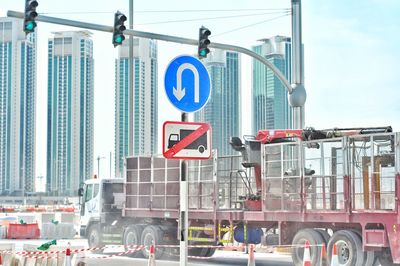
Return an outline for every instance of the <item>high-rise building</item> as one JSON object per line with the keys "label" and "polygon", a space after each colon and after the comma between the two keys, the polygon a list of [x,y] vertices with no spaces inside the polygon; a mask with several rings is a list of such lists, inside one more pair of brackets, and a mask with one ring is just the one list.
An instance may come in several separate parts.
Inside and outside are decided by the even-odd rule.
{"label": "high-rise building", "polygon": [[235,136],[240,136],[241,132],[241,118],[240,114],[241,110],[240,99],[241,99],[240,72],[240,57],[238,53],[219,50],[215,50],[209,54],[207,58],[203,61],[210,75],[211,81],[211,95],[209,100],[203,109],[194,114],[194,120],[200,122],[205,122],[210,124],[212,129],[212,147],[217,150],[219,156],[232,154],[233,151],[229,144],[230,137]]}
{"label": "high-rise building", "polygon": [[[116,78],[115,87],[116,98],[115,113],[115,173],[116,177],[123,177],[124,157],[130,155],[147,155],[157,153],[158,114],[157,69],[158,65],[157,54],[157,42],[153,40],[138,38],[134,38],[134,52],[133,69],[129,70],[129,42],[127,39],[119,48],[119,55],[115,65]],[[129,114],[129,78],[133,78],[133,111],[132,118]],[[133,138],[133,154],[129,150],[129,137]],[[133,127],[133,132],[129,132],[129,119],[132,119]]]}
{"label": "high-rise building", "polygon": [[31,33],[26,37],[23,31],[23,24],[21,20],[9,18],[0,18],[0,193],[4,195],[12,194],[19,195],[25,192],[33,192],[35,188],[35,126],[36,104],[36,33]]}
{"label": "high-rise building", "polygon": [[53,38],[48,40],[48,112],[47,141],[47,192],[56,195],[76,195],[76,191],[81,185],[83,181],[91,177],[93,173],[94,96],[93,45],[90,31],[67,31],[65,32],[55,32]]}
{"label": "high-rise building", "polygon": [[[292,128],[291,123],[292,112],[288,100],[288,92],[284,86],[271,70],[261,63],[253,59],[252,78],[252,131],[254,135],[261,129],[279,129]],[[274,37],[260,40],[262,44],[253,47],[252,50],[266,58],[280,70],[290,82],[291,78],[291,38],[282,36],[274,36]]]}

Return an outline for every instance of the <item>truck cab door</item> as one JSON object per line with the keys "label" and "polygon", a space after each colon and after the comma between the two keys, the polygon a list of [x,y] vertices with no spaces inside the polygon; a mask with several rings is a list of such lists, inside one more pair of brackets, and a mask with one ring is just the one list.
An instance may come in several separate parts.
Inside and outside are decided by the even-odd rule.
{"label": "truck cab door", "polygon": [[81,224],[83,225],[87,225],[91,218],[99,218],[100,202],[100,189],[99,184],[86,184],[85,187],[85,192],[83,196],[83,212],[81,216]]}

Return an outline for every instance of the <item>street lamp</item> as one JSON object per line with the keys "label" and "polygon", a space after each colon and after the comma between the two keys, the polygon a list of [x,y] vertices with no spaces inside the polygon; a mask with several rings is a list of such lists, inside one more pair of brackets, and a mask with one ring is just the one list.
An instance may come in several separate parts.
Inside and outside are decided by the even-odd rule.
{"label": "street lamp", "polygon": [[107,157],[101,156],[103,157],[98,156],[97,159],[98,169],[97,174],[97,178],[101,179],[100,178],[99,170],[100,168],[100,161],[101,159],[105,159]]}

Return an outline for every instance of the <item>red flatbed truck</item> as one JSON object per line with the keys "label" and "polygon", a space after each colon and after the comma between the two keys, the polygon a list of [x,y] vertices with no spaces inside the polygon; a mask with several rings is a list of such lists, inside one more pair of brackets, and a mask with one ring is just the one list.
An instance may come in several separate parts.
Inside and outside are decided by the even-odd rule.
{"label": "red flatbed truck", "polygon": [[[307,239],[311,244],[311,255],[312,265],[319,263],[322,244],[326,245],[329,260],[332,255],[333,245],[337,247],[340,265],[373,265],[377,259],[384,265],[400,264],[400,216],[399,212],[400,180],[400,134],[391,132],[389,128],[318,131],[312,129],[302,130],[262,130],[254,138],[246,137],[244,143],[238,138],[231,138],[232,147],[242,155],[218,157],[216,151],[210,160],[189,161],[189,239],[192,244],[217,244],[235,241],[245,243],[265,243],[269,245],[291,245],[292,258],[295,265],[302,265],[303,245]],[[153,156],[126,157],[126,175],[124,180],[108,180],[86,181],[83,208],[94,200],[102,207],[97,218],[84,211],[81,234],[87,236],[91,246],[114,243],[131,244],[177,244],[179,208],[179,161]],[[202,247],[189,249],[190,255],[211,256],[216,249]],[[115,198],[111,189],[104,189],[102,183],[118,182]],[[87,193],[95,183],[99,183],[98,193]],[[166,249],[159,248],[155,256],[162,256]],[[142,253],[147,257],[149,249],[144,249]]]}

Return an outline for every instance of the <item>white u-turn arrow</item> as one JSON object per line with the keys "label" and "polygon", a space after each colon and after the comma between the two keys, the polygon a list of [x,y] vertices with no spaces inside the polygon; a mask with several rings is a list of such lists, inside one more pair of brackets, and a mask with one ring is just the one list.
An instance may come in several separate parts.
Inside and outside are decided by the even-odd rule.
{"label": "white u-turn arrow", "polygon": [[195,66],[189,63],[182,63],[184,64],[180,65],[177,71],[177,85],[176,83],[177,88],[173,87],[173,93],[176,98],[177,98],[179,102],[185,95],[185,88],[182,88],[182,77],[183,71],[187,70],[187,69],[191,70],[194,75],[194,101],[195,103],[199,103],[199,75],[198,71],[195,67]]}

